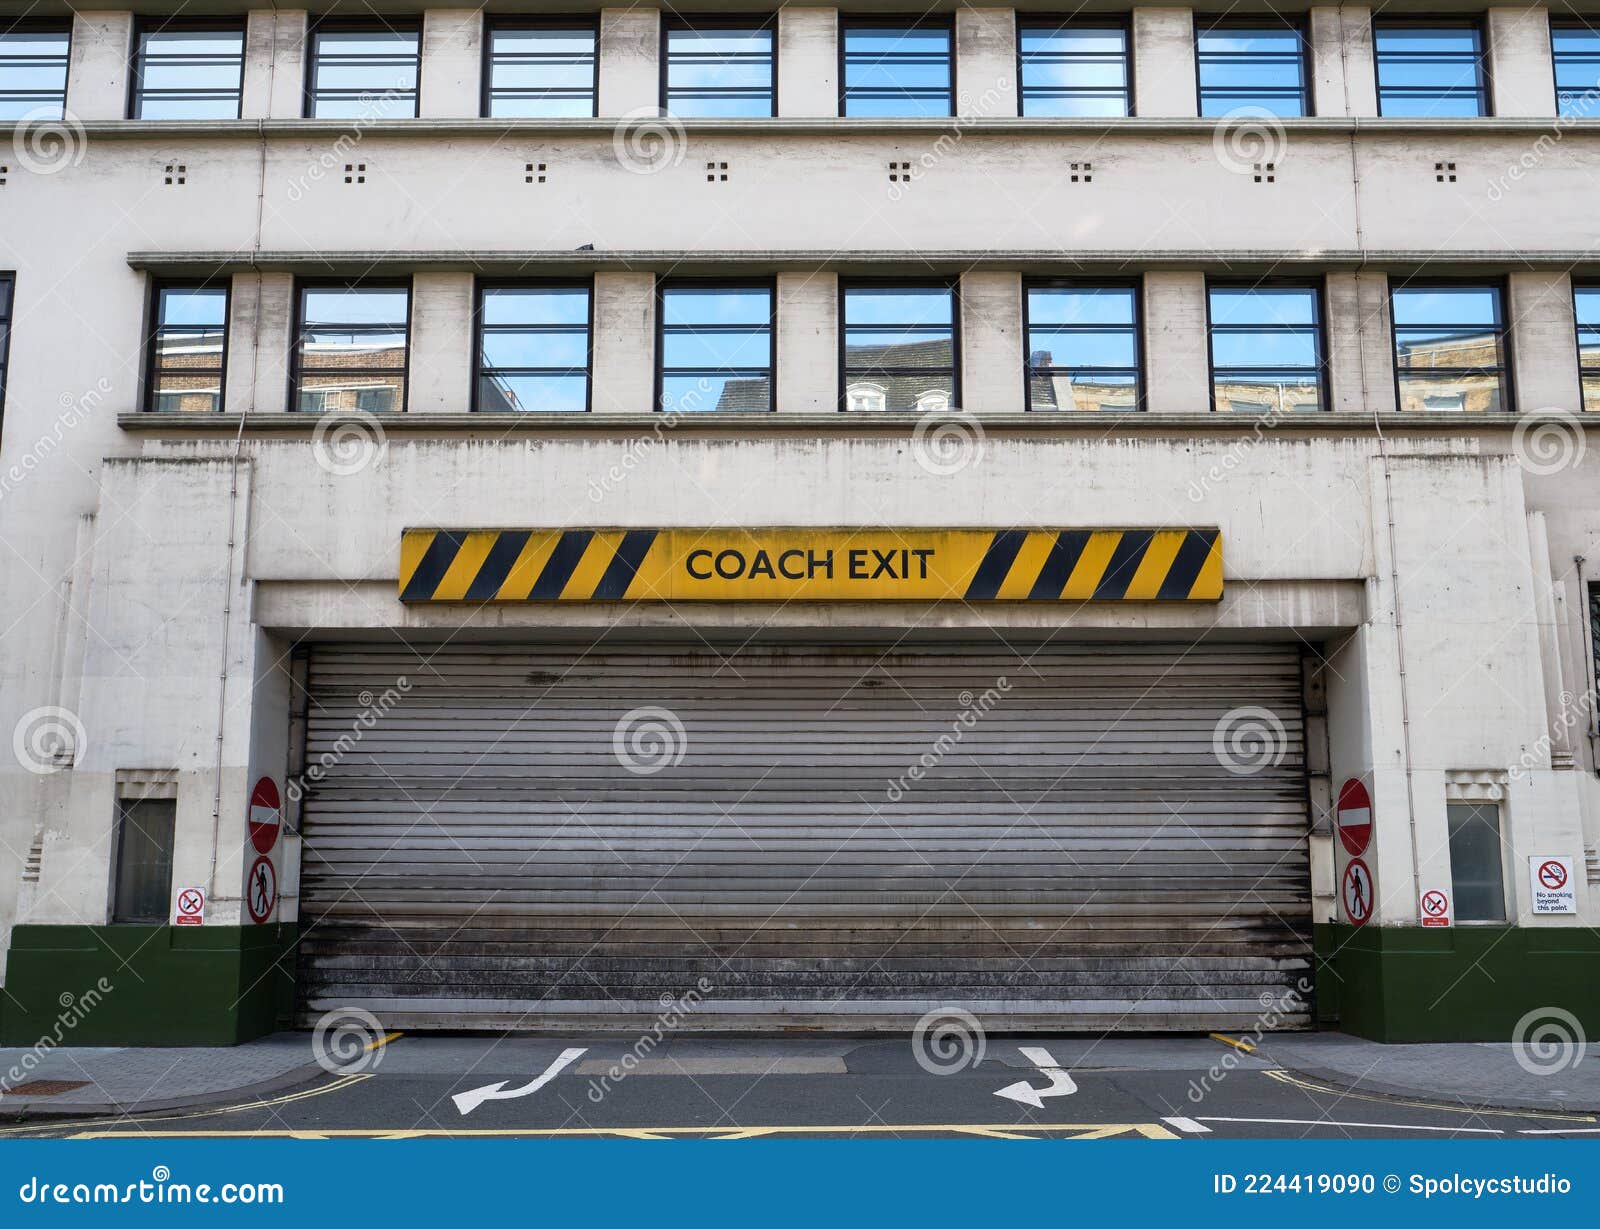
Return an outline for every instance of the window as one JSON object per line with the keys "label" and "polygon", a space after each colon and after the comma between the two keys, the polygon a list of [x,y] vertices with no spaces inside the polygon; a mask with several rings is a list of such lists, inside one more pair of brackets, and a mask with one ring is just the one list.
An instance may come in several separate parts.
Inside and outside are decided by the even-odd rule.
{"label": "window", "polygon": [[1505,922],[1506,916],[1499,804],[1492,802],[1452,802],[1447,804],[1448,839],[1455,910],[1454,915],[1456,922]]}
{"label": "window", "polygon": [[1029,410],[1137,410],[1140,405],[1140,363],[1137,288],[1132,285],[1094,285],[1067,283],[1034,285],[1027,288],[1026,319],[1028,354],[1027,391]]}
{"label": "window", "polygon": [[387,412],[404,409],[408,349],[409,287],[403,284],[350,283],[301,286],[299,294],[299,321],[294,374],[294,408],[311,413]]}
{"label": "window", "polygon": [[170,799],[141,799],[119,801],[112,920],[116,923],[167,923],[171,901],[176,802]]}
{"label": "window", "polygon": [[225,346],[229,296],[226,285],[158,285],[154,291],[153,329],[150,343],[148,408],[157,411],[215,411],[223,409]]}
{"label": "window", "polygon": [[596,32],[593,24],[577,21],[561,24],[489,26],[487,45],[488,58],[486,112],[487,116],[525,117],[590,117],[596,114],[597,69]]}
{"label": "window", "polygon": [[844,25],[842,115],[871,117],[946,116],[952,115],[952,29],[946,24],[891,24],[875,21],[868,23],[851,23]]}
{"label": "window", "polygon": [[239,117],[243,72],[244,29],[240,26],[171,23],[155,28],[137,30],[132,118],[153,120],[235,119]]}
{"label": "window", "polygon": [[914,285],[857,283],[842,286],[844,405],[850,409],[879,409],[893,412],[947,410],[958,403],[955,324],[957,299],[953,285],[945,283]]}
{"label": "window", "polygon": [[1380,114],[1386,116],[1419,117],[1472,117],[1488,115],[1480,30],[1474,25],[1437,23],[1376,23],[1374,29]]}
{"label": "window", "polygon": [[69,28],[36,28],[22,25],[0,30],[0,121],[16,120],[31,116],[43,119],[61,119],[64,115],[70,35]]}
{"label": "window", "polygon": [[317,118],[405,118],[417,115],[420,31],[415,27],[327,22],[313,29],[308,81],[307,115]]}
{"label": "window", "polygon": [[1239,23],[1229,22],[1198,31],[1196,45],[1201,116],[1223,116],[1243,110],[1251,114],[1269,113],[1283,118],[1310,114],[1306,66],[1306,45],[1301,31],[1291,26],[1255,22]]}
{"label": "window", "polygon": [[773,288],[769,285],[664,284],[660,291],[658,308],[660,368],[658,406],[668,412],[725,411],[765,411],[773,409]]}
{"label": "window", "polygon": [[774,115],[774,58],[772,26],[698,20],[669,22],[665,29],[665,67],[663,104],[669,113],[683,117],[768,117]]}
{"label": "window", "polygon": [[1507,408],[1506,343],[1499,287],[1492,285],[1432,285],[1413,283],[1394,289],[1392,299],[1399,406],[1403,410],[1502,412]]}
{"label": "window", "polygon": [[1097,24],[1022,23],[1018,31],[1021,87],[1023,116],[1126,116],[1131,114],[1127,30],[1121,26]]}
{"label": "window", "polygon": [[1553,25],[1551,32],[1558,110],[1560,116],[1577,118],[1594,116],[1600,109],[1600,31],[1585,25]]}
{"label": "window", "polygon": [[588,285],[481,285],[479,291],[479,363],[475,409],[481,412],[581,412],[588,408],[590,353],[590,291]]}
{"label": "window", "polygon": [[1600,411],[1600,286],[1580,286],[1574,288],[1575,316],[1576,320],[1583,410],[1588,411]]}
{"label": "window", "polygon": [[1266,282],[1254,284],[1213,284],[1207,287],[1214,410],[1280,414],[1293,411],[1315,411],[1324,408],[1320,295],[1316,285]]}

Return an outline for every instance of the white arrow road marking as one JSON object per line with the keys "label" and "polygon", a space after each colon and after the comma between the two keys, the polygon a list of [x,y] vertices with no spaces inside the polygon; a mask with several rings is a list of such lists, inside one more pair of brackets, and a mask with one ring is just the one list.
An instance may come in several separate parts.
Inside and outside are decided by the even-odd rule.
{"label": "white arrow road marking", "polygon": [[539,1090],[569,1065],[586,1052],[586,1048],[570,1048],[564,1050],[540,1075],[524,1086],[506,1090],[506,1080],[454,1095],[453,1100],[462,1116],[466,1116],[488,1100],[515,1099],[531,1095]]}
{"label": "white arrow road marking", "polygon": [[1051,1081],[1045,1088],[1035,1089],[1026,1081],[1019,1081],[997,1091],[993,1095],[1043,1109],[1043,1099],[1071,1095],[1077,1091],[1077,1086],[1067,1071],[1057,1065],[1054,1059],[1047,1050],[1037,1047],[1019,1047],[1021,1054]]}

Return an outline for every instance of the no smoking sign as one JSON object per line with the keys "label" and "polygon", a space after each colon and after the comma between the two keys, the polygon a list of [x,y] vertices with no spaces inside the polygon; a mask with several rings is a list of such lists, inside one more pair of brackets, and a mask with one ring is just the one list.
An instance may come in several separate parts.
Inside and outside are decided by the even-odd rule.
{"label": "no smoking sign", "polygon": [[1577,912],[1576,891],[1573,880],[1573,859],[1565,857],[1534,855],[1529,860],[1531,911],[1535,914],[1573,914]]}
{"label": "no smoking sign", "polygon": [[1430,889],[1423,892],[1420,899],[1421,911],[1421,924],[1425,927],[1449,927],[1451,923],[1450,903],[1448,893],[1439,889]]}

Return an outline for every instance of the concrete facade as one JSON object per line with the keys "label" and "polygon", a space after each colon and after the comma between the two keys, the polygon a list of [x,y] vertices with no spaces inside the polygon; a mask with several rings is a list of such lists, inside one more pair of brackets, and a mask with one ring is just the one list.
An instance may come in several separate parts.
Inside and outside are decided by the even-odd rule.
{"label": "concrete facade", "polygon": [[[303,639],[584,638],[607,630],[686,638],[770,634],[957,639],[970,636],[1300,641],[1316,656],[1326,701],[1325,770],[1313,773],[1313,890],[1319,924],[1341,922],[1329,786],[1359,775],[1374,794],[1375,929],[1420,929],[1419,892],[1451,885],[1446,804],[1487,798],[1502,805],[1509,924],[1522,932],[1600,926],[1600,806],[1588,587],[1600,565],[1600,447],[1580,394],[1572,285],[1597,276],[1591,205],[1600,123],[1556,124],[1545,10],[1486,10],[1495,118],[1446,122],[1377,120],[1369,10],[1321,5],[1306,10],[1315,118],[1282,122],[1271,183],[1197,109],[1190,10],[1131,10],[1136,118],[1098,122],[1018,119],[1014,13],[989,7],[955,13],[957,115],[948,120],[838,121],[837,12],[785,7],[778,18],[778,119],[665,124],[661,164],[631,162],[619,116],[647,124],[659,105],[660,14],[653,8],[599,11],[598,120],[480,121],[481,15],[468,9],[425,12],[418,121],[301,121],[305,13],[251,12],[240,121],[155,125],[125,121],[132,14],[99,11],[75,16],[67,106],[79,124],[66,166],[14,167],[0,198],[0,271],[16,277],[0,454],[0,733],[51,726],[49,764],[21,752],[0,761],[0,955],[16,927],[98,927],[109,923],[116,804],[134,773],[166,773],[178,803],[174,884],[208,887],[207,926],[243,926],[249,783],[290,771],[290,650]],[[402,607],[395,591],[401,529],[414,526],[1220,526],[1227,543],[1225,598],[1210,606],[863,605]],[[909,465],[912,420],[839,414],[839,275],[958,279],[962,410],[979,424],[982,459],[952,474]],[[288,412],[296,279],[338,275],[410,281],[408,412],[384,422],[327,423]],[[775,414],[754,418],[654,415],[658,282],[686,277],[759,277],[776,285]],[[591,415],[472,416],[474,277],[588,279],[593,291]],[[1127,417],[1026,414],[1025,278],[1132,278],[1140,288],[1144,413]],[[1263,420],[1212,413],[1206,279],[1308,278],[1321,289],[1328,414]],[[1513,413],[1486,417],[1398,414],[1390,289],[1429,276],[1493,282],[1505,288]],[[165,277],[229,286],[225,415],[143,414],[150,286]],[[1575,914],[1533,914],[1527,860],[1569,857],[1580,880]],[[278,848],[279,924],[295,923],[298,843]],[[1560,1001],[1558,986],[1518,988],[1524,1008]],[[886,181],[888,162],[916,168],[904,187]]]}

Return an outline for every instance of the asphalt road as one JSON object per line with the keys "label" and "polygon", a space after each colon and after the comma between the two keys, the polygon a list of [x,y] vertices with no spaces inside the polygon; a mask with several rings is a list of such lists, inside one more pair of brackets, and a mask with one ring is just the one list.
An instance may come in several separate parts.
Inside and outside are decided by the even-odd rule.
{"label": "asphalt road", "polygon": [[394,1036],[355,1056],[338,1074],[315,1068],[286,1087],[183,1111],[78,1119],[0,1129],[0,1136],[155,1137],[170,1135],[652,1137],[776,1138],[792,1136],[1207,1139],[1212,1138],[1511,1138],[1522,1136],[1600,1138],[1600,1120],[1570,1111],[1495,1110],[1342,1088],[1285,1070],[1213,1038],[1137,1039],[989,1038],[981,1058],[919,1054],[908,1039],[788,1038],[679,1040],[640,1050],[634,1037]]}

